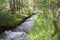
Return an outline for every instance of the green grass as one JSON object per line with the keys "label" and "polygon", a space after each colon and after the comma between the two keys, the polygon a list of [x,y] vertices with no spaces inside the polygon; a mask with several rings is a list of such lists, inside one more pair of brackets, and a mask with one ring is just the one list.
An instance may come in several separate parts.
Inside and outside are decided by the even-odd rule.
{"label": "green grass", "polygon": [[52,38],[51,36],[54,31],[54,26],[52,22],[52,19],[49,18],[53,18],[52,17],[51,13],[50,15],[46,14],[49,16],[47,16],[43,13],[40,11],[40,13],[38,14],[40,14],[38,18],[35,22],[35,24],[32,32],[28,33],[28,35],[27,39],[30,40],[57,40],[57,35],[56,35]]}

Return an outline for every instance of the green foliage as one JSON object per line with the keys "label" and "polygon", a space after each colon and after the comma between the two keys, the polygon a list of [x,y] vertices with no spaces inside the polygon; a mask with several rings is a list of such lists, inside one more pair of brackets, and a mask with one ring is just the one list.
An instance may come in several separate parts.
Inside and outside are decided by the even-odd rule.
{"label": "green foliage", "polygon": [[57,37],[57,35],[56,35],[52,38],[51,39],[52,33],[54,33],[54,29],[53,20],[53,16],[50,12],[48,9],[48,11],[46,10],[44,14],[43,10],[40,10],[38,19],[35,21],[35,24],[32,32],[30,34],[29,32],[28,39],[29,40],[58,40]]}
{"label": "green foliage", "polygon": [[[60,8],[60,0],[33,0],[36,1],[36,4],[34,5],[34,4],[29,4],[29,2],[28,1],[25,2],[25,1],[21,3],[19,2],[19,0],[16,0],[15,8],[16,7],[17,11],[19,11],[18,13],[17,12],[13,15],[8,12],[8,13],[6,9],[7,6],[6,6],[8,4],[8,6],[11,4],[8,4],[9,2],[7,0],[0,0],[0,27],[3,27],[4,26],[4,27],[15,27],[16,25],[20,24],[26,17],[31,16],[32,14],[35,14],[36,12],[31,11],[32,8],[31,7],[32,7],[32,5],[34,5],[34,7],[39,7],[39,18],[35,21],[35,25],[34,25],[33,31],[31,33],[29,33],[29,35],[28,35],[28,40],[57,40],[57,35],[54,36],[52,39],[51,36],[53,34],[54,35],[55,34],[54,31],[56,30],[54,28],[55,28],[53,22],[54,21],[54,18],[53,18],[53,13],[50,12],[50,10],[49,10],[50,8],[49,8],[50,3],[53,1],[55,5],[57,7],[56,10],[57,8]],[[60,23],[58,18],[58,23],[57,24],[59,25]],[[20,8],[23,12],[20,11]],[[8,9],[11,9],[8,7]],[[57,11],[56,11],[57,12]],[[54,33],[54,34],[53,33]]]}
{"label": "green foliage", "polygon": [[26,14],[25,15],[20,13],[16,13],[15,16],[20,19],[23,19],[27,17],[25,16]]}
{"label": "green foliage", "polygon": [[[24,8],[25,7],[26,9],[25,9],[25,12],[23,12],[23,14],[19,12],[19,13],[16,13],[13,15],[9,13],[10,12],[9,4],[10,5],[9,2],[8,2],[9,0],[7,1],[7,0],[0,0],[0,25],[2,27],[3,25],[4,27],[13,27],[16,26],[17,24],[20,24],[25,18],[29,16],[32,15],[31,9],[29,8],[30,5],[28,3],[24,2],[24,3],[16,3],[16,7]],[[9,9],[7,10],[7,9]],[[18,2],[18,1],[17,1]],[[8,8],[7,7],[8,7]],[[8,11],[9,10],[9,11]],[[20,10],[19,11],[20,11]]]}
{"label": "green foliage", "polygon": [[[57,38],[57,34],[54,33],[55,30],[54,24],[53,24],[54,18],[53,18],[53,13],[50,10],[49,6],[52,1],[54,1],[54,4],[56,4],[58,0],[35,0],[36,4],[35,6],[39,7],[41,9],[39,10],[40,12],[39,12],[39,16],[38,19],[35,21],[35,23],[33,30],[31,33],[29,33],[29,35],[28,35],[28,40],[58,40],[58,38]],[[51,36],[52,36],[52,33],[53,35],[55,34],[55,36],[52,38]],[[59,4],[59,3],[58,3]],[[56,5],[55,5],[56,6]],[[54,33],[54,34],[53,33]]]}
{"label": "green foliage", "polygon": [[0,12],[0,26],[9,27],[13,27],[20,23],[22,20],[19,19],[19,20],[13,15],[9,14],[11,13],[4,12]]}
{"label": "green foliage", "polygon": [[57,7],[60,8],[60,0],[58,0],[57,3]]}
{"label": "green foliage", "polygon": [[[20,11],[19,13],[16,14],[16,15],[20,15],[21,18],[21,14],[22,16],[25,15],[25,16],[29,16],[32,15],[31,7],[30,9],[31,6],[28,1],[23,1],[23,2],[19,3],[16,4],[16,7],[19,9],[20,8],[19,12]],[[18,0],[17,2],[19,2]],[[20,11],[21,10],[21,11]]]}

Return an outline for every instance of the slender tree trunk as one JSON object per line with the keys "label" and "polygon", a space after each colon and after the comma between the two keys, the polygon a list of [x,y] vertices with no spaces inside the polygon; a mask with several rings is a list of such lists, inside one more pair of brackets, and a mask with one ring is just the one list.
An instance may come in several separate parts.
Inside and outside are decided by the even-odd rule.
{"label": "slender tree trunk", "polygon": [[15,0],[10,0],[10,8],[11,14],[15,14],[16,12],[15,4]]}
{"label": "slender tree trunk", "polygon": [[19,12],[20,14],[20,0],[18,0],[18,8],[17,9]]}

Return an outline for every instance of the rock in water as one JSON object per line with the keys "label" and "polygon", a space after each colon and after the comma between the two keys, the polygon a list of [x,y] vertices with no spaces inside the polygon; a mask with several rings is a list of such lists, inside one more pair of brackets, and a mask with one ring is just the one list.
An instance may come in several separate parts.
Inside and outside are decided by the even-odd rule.
{"label": "rock in water", "polygon": [[[26,40],[26,38],[27,34],[24,32],[17,32],[5,31],[3,34],[3,36],[0,40]],[[1,36],[2,36],[2,35],[1,34]]]}

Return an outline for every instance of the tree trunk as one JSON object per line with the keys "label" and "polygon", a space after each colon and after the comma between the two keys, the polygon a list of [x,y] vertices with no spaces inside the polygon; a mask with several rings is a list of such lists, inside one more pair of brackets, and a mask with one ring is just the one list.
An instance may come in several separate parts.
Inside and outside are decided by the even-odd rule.
{"label": "tree trunk", "polygon": [[10,8],[11,14],[15,14],[16,12],[15,4],[15,0],[10,0]]}

